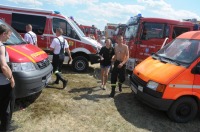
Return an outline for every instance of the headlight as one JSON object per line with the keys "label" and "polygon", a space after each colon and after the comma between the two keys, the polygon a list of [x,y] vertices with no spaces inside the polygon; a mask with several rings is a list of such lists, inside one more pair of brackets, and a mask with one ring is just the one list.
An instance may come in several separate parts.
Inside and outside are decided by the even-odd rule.
{"label": "headlight", "polygon": [[147,84],[147,87],[151,89],[156,91],[157,87],[158,87],[158,83],[153,81],[149,81]]}
{"label": "headlight", "polygon": [[101,48],[102,47],[97,46],[93,46],[93,47],[97,53],[99,53]]}
{"label": "headlight", "polygon": [[166,85],[160,84],[156,82],[152,81],[150,81],[147,83],[147,87],[155,91],[161,92],[165,92],[164,91],[166,87]]}
{"label": "headlight", "polygon": [[26,63],[11,63],[13,73],[14,72],[18,72],[23,71],[27,72],[28,71],[32,71],[36,70],[36,69],[33,63],[32,62],[28,62]]}

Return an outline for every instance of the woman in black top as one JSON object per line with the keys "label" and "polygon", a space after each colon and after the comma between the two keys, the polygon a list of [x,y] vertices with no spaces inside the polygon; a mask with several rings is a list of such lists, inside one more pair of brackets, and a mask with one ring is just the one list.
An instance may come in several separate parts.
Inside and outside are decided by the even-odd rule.
{"label": "woman in black top", "polygon": [[106,88],[106,84],[108,77],[109,70],[111,66],[111,60],[114,54],[114,50],[111,44],[111,40],[110,39],[106,39],[105,42],[105,46],[101,48],[100,52],[99,52],[101,59],[100,63],[101,71],[101,88],[105,90]]}

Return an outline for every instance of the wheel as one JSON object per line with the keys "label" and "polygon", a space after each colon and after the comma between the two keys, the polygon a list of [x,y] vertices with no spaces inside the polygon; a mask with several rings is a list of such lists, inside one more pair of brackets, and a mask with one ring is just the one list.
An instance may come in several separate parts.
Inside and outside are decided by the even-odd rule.
{"label": "wheel", "polygon": [[198,111],[198,107],[196,102],[193,98],[189,97],[183,97],[179,99],[175,102],[174,102],[168,111],[167,114],[170,119],[176,122],[183,123],[187,122],[195,118],[196,115]]}
{"label": "wheel", "polygon": [[74,71],[79,72],[83,72],[87,70],[89,65],[88,62],[88,61],[85,57],[81,56],[77,56],[79,57],[75,57],[73,60],[72,65]]}

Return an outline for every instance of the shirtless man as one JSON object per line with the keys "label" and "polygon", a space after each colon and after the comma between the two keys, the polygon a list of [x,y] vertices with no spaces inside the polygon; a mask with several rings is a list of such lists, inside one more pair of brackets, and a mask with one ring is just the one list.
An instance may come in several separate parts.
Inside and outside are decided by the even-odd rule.
{"label": "shirtless man", "polygon": [[118,43],[115,47],[115,54],[112,59],[114,61],[114,65],[111,76],[111,85],[112,89],[110,95],[108,96],[113,98],[115,94],[115,90],[117,79],[118,77],[118,84],[120,93],[122,90],[122,84],[125,80],[125,65],[129,57],[129,55],[128,46],[124,44],[123,43],[123,36],[119,35],[118,38]]}

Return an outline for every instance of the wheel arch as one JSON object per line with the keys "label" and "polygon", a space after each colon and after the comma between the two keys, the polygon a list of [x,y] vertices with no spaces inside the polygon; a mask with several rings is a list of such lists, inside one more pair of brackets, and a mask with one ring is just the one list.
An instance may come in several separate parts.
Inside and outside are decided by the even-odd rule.
{"label": "wheel arch", "polygon": [[185,123],[194,119],[196,116],[199,110],[199,106],[198,99],[199,101],[198,97],[191,95],[184,95],[186,96],[182,96],[178,98],[172,103],[167,112],[166,112],[169,118],[173,121],[180,123]]}
{"label": "wheel arch", "polygon": [[89,62],[90,60],[89,55],[84,52],[75,52],[77,53],[73,53],[72,56],[73,59],[79,56],[85,57]]}
{"label": "wheel arch", "polygon": [[198,106],[198,109],[200,109],[200,100],[197,96],[193,95],[184,95],[180,96],[175,100],[174,101],[170,106],[169,109],[175,102],[175,101],[185,97],[189,97],[193,99],[194,99]]}

